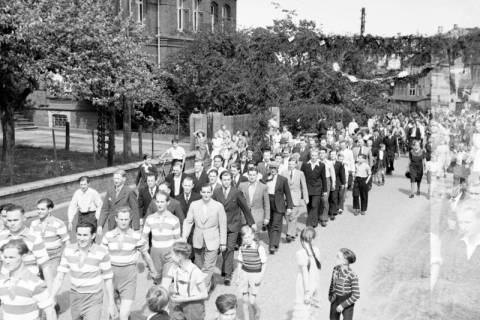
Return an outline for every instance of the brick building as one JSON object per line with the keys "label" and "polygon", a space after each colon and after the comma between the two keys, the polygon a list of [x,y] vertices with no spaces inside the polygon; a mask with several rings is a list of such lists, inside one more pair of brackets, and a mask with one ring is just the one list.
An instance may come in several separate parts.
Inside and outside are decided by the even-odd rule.
{"label": "brick building", "polygon": [[[113,0],[112,4],[123,10],[125,16],[131,15],[139,22],[144,24],[146,32],[151,36],[152,40],[145,49],[161,67],[168,57],[184,46],[186,42],[190,41],[195,33],[201,31],[210,31],[214,32],[226,30],[232,30],[236,29],[237,0]],[[38,91],[30,96],[31,105],[25,112],[26,118],[32,120],[35,125],[53,127],[64,126],[66,121],[69,121],[72,128],[93,129],[97,127],[97,113],[92,106],[84,102],[79,102],[74,100],[60,99],[50,96],[45,91]]]}

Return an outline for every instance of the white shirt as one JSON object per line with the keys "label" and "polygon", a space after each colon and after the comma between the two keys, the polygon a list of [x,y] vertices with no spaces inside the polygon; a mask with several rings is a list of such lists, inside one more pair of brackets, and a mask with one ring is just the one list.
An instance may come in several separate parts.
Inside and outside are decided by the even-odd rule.
{"label": "white shirt", "polygon": [[170,147],[167,151],[167,153],[170,154],[173,159],[183,159],[186,155],[185,149],[183,147],[179,146],[176,147],[178,148]]}
{"label": "white shirt", "polygon": [[325,163],[326,172],[326,176],[327,178],[331,178],[332,187],[334,187],[336,182],[336,177],[333,162],[327,159],[323,162]]}
{"label": "white shirt", "polygon": [[175,176],[173,177],[174,181],[174,195],[177,196],[180,194],[181,179],[181,175],[177,177]]}
{"label": "white shirt", "polygon": [[469,242],[465,236],[464,238],[460,239],[463,240],[465,242],[467,251],[466,252],[467,256],[467,260],[469,260],[473,254],[475,250],[479,245],[480,247],[480,237],[479,240],[478,238],[476,242],[472,243]]}
{"label": "white shirt", "polygon": [[69,205],[67,215],[69,224],[73,221],[75,215],[79,212],[86,213],[86,212],[95,211],[97,219],[99,218],[103,202],[98,192],[95,189],[89,188],[84,192],[80,188],[75,192]]}
{"label": "white shirt", "polygon": [[345,164],[348,171],[354,171],[355,169],[355,161],[353,151],[350,149],[346,149],[340,151],[343,155],[344,159],[343,161]]}
{"label": "white shirt", "polygon": [[349,134],[353,134],[355,133],[355,129],[359,128],[358,127],[358,124],[355,122],[350,122],[348,126],[348,130]]}
{"label": "white shirt", "polygon": [[274,195],[275,193],[275,187],[277,179],[277,175],[275,175],[272,180],[267,182],[268,191],[269,195]]}
{"label": "white shirt", "polygon": [[379,150],[379,160],[383,160],[384,158],[384,152],[381,150]]}
{"label": "white shirt", "polygon": [[248,192],[250,203],[254,202],[253,201],[253,199],[256,187],[257,186],[257,182],[254,182],[256,183],[249,184],[248,188]]}

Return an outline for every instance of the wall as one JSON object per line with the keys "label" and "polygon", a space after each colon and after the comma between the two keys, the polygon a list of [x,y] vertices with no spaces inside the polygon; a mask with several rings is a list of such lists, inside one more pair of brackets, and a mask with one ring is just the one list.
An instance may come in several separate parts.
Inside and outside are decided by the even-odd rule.
{"label": "wall", "polygon": [[[134,184],[136,176],[138,172],[138,168],[142,162],[137,162],[124,165],[95,170],[49,179],[41,180],[34,182],[17,185],[9,187],[0,188],[0,204],[13,203],[23,206],[27,212],[34,209],[37,201],[41,198],[50,198],[54,203],[58,204],[70,201],[73,194],[79,187],[78,179],[82,176],[87,176],[91,178],[90,186],[100,192],[106,191],[107,186],[111,185],[112,181],[112,176],[114,172],[121,169],[127,171],[127,184]],[[193,167],[194,155],[188,155],[186,162],[186,170]],[[168,173],[170,169],[170,163],[165,164],[165,172]]]}

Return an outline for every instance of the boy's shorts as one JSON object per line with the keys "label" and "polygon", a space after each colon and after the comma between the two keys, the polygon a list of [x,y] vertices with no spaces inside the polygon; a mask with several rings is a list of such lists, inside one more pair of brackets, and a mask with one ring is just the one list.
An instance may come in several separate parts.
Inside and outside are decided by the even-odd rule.
{"label": "boy's shorts", "polygon": [[239,289],[242,294],[248,294],[256,296],[258,293],[259,288],[261,280],[262,280],[261,272],[256,273],[252,272],[246,272],[243,270],[239,270],[240,274]]}

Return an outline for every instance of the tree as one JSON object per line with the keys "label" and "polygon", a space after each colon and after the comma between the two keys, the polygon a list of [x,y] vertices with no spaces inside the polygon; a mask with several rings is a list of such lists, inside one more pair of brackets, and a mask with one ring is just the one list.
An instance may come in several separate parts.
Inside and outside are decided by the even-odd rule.
{"label": "tree", "polygon": [[10,183],[13,184],[14,166],[15,137],[14,122],[14,112],[22,109],[25,105],[27,96],[38,86],[38,75],[43,69],[42,59],[43,55],[42,44],[38,40],[38,31],[43,22],[40,18],[39,9],[34,0],[0,0],[0,82],[0,115],[3,135],[2,158],[3,165],[1,169],[6,168]]}
{"label": "tree", "polygon": [[174,106],[165,88],[165,84],[157,67],[145,52],[144,48],[150,39],[145,35],[142,25],[130,17],[126,17],[107,1],[87,0],[80,1],[62,0],[48,0],[42,10],[44,23],[42,33],[49,60],[49,69],[58,71],[71,85],[74,98],[91,101],[98,109],[108,113],[111,120],[109,130],[108,165],[113,165],[115,120],[115,112],[120,109],[123,113],[124,143],[124,155],[128,157],[131,153],[131,116],[133,107],[142,109],[147,102],[171,110]]}

